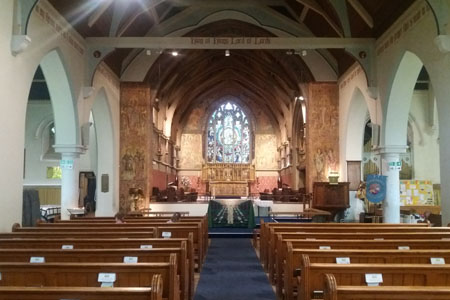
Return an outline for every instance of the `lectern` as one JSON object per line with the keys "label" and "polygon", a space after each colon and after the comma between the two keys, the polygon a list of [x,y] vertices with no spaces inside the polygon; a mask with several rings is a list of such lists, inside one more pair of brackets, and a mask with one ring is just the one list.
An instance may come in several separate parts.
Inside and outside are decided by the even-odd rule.
{"label": "lectern", "polygon": [[314,182],[313,187],[313,207],[321,210],[330,211],[332,220],[334,220],[335,215],[339,212],[349,207],[349,182],[340,182],[337,184],[331,184],[328,182]]}

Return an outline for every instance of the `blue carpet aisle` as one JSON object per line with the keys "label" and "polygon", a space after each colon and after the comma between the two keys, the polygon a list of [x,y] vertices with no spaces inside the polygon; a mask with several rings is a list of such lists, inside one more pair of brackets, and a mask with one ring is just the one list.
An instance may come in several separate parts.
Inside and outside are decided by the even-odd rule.
{"label": "blue carpet aisle", "polygon": [[249,239],[239,239],[217,238],[211,240],[211,244],[208,250],[207,256],[200,275],[200,279],[195,294],[194,300],[261,300],[266,299],[275,300],[276,297],[259,261]]}

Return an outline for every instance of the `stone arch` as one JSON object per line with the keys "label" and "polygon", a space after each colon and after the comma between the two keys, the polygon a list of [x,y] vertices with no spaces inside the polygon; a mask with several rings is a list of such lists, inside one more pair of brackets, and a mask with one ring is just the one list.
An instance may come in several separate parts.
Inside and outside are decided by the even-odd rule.
{"label": "stone arch", "polygon": [[[103,87],[96,93],[92,107],[92,112],[94,119],[95,128],[97,139],[97,153],[101,153],[101,155],[97,155],[97,195],[96,216],[112,216],[118,209],[118,197],[116,191],[116,169],[111,162],[115,161],[116,153],[117,149],[115,148],[113,123],[107,93]],[[109,188],[107,192],[101,192],[101,174],[107,174],[109,181]]]}
{"label": "stone arch", "polygon": [[70,78],[65,66],[64,61],[59,49],[54,49],[46,54],[42,59],[40,63],[48,88],[51,100],[55,122],[56,134],[56,145],[77,145],[79,140],[79,129],[77,112],[74,99],[75,99],[71,84]]}
{"label": "stone arch", "polygon": [[407,50],[403,55],[399,63],[387,95],[387,102],[385,106],[385,118],[383,123],[382,138],[381,144],[392,146],[405,146],[407,142],[407,127],[410,107],[415,86],[418,76],[423,64],[419,57],[415,54]]}
{"label": "stone arch", "polygon": [[362,160],[362,150],[365,125],[367,121],[367,117],[369,113],[368,108],[365,97],[360,89],[356,87],[353,92],[348,111],[348,116],[346,125],[345,136],[346,143],[345,144],[345,160],[354,160],[358,161]]}

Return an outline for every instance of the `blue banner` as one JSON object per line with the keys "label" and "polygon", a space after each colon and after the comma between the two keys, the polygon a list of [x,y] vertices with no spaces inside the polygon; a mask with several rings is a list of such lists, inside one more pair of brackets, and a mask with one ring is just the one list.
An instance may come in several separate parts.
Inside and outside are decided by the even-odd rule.
{"label": "blue banner", "polygon": [[368,200],[369,201],[373,203],[380,203],[385,199],[386,195],[386,178],[388,177],[381,175],[369,175],[367,176],[366,187],[366,196]]}

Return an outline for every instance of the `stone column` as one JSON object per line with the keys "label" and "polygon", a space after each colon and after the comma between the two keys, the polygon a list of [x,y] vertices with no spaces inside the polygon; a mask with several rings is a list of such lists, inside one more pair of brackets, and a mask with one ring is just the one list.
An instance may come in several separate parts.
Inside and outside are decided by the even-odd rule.
{"label": "stone column", "polygon": [[79,158],[81,153],[82,155],[85,151],[85,147],[78,145],[54,145],[55,151],[61,153],[61,159],[62,163],[61,166],[62,170],[61,189],[61,219],[66,220],[70,219],[70,214],[68,211],[68,209],[80,207],[79,202]]}
{"label": "stone column", "polygon": [[382,166],[382,175],[387,176],[386,183],[386,197],[383,203],[383,223],[400,223],[400,181],[399,176],[400,170],[396,168],[390,168],[389,163],[395,163],[400,161],[400,153],[405,152],[406,148],[405,146],[396,146],[392,147],[385,147],[381,149]]}

